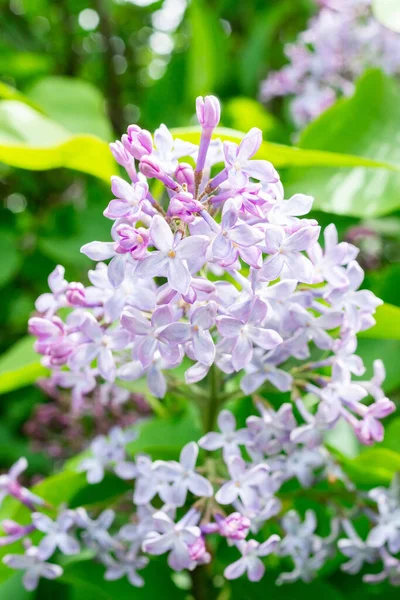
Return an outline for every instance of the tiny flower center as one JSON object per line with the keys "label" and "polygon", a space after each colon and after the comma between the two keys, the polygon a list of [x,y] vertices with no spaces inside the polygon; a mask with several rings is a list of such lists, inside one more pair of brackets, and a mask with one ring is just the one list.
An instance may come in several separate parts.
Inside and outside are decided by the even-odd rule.
{"label": "tiny flower center", "polygon": [[237,171],[241,171],[241,163],[237,160],[236,162],[235,160],[234,167]]}
{"label": "tiny flower center", "polygon": [[240,481],[235,481],[235,484],[234,485],[238,488],[242,487],[241,486]]}
{"label": "tiny flower center", "polygon": [[199,329],[198,325],[194,325],[193,327],[193,331],[196,332],[200,331],[199,330]]}
{"label": "tiny flower center", "polygon": [[173,258],[177,257],[176,256],[176,252],[174,250],[170,250],[168,253],[168,257]]}
{"label": "tiny flower center", "polygon": [[105,347],[108,347],[110,344],[111,340],[110,336],[106,335],[104,335],[101,340],[101,344]]}
{"label": "tiny flower center", "polygon": [[142,244],[143,242],[143,238],[140,234],[138,235],[137,236],[137,242],[138,244]]}

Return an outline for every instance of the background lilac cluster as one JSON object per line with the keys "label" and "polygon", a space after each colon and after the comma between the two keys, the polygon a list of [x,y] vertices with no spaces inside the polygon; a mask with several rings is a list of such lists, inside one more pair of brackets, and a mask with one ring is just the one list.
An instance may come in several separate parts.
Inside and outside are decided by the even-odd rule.
{"label": "background lilac cluster", "polygon": [[314,119],[336,101],[337,97],[353,94],[355,80],[368,68],[379,68],[389,75],[398,75],[400,71],[400,36],[379,23],[372,14],[371,0],[319,0],[321,8],[318,14],[312,18],[307,29],[300,34],[295,42],[286,46],[285,51],[289,63],[279,71],[270,73],[261,86],[261,98],[267,102],[278,96],[291,96],[290,109],[293,120],[298,127],[302,127]]}

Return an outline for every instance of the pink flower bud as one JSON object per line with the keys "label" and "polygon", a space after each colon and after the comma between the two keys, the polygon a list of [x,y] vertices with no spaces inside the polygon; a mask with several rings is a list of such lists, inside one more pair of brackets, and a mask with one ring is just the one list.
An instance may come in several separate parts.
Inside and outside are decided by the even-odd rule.
{"label": "pink flower bud", "polygon": [[132,158],[122,144],[119,140],[109,145],[112,154],[117,163],[126,168],[132,160]]}
{"label": "pink flower bud", "polygon": [[213,129],[217,126],[220,120],[220,104],[218,99],[214,96],[207,96],[203,99],[200,95],[196,100],[196,111],[198,120],[201,126],[205,128],[209,128]]}
{"label": "pink flower bud", "polygon": [[141,161],[139,167],[140,171],[145,177],[152,178],[159,178],[163,173],[162,169],[155,159],[150,156],[144,156]]}
{"label": "pink flower bud", "polygon": [[146,155],[151,154],[153,146],[152,135],[146,130],[142,129],[136,125],[132,125],[128,127],[127,134],[123,135],[121,139],[124,147],[133,157],[139,160]]}
{"label": "pink flower bud", "polygon": [[66,291],[66,296],[67,300],[71,306],[75,306],[77,307],[82,306],[86,306],[85,290],[84,286],[80,283],[74,282],[70,282]]}
{"label": "pink flower bud", "polygon": [[171,199],[168,210],[168,215],[172,217],[177,217],[187,223],[192,223],[195,218],[195,213],[198,213],[204,209],[203,205],[201,203],[194,199],[192,194],[187,192],[179,192]]}
{"label": "pink flower bud", "polygon": [[210,555],[207,551],[204,539],[201,535],[195,542],[188,547],[190,555],[191,560],[195,561],[200,564],[204,564],[208,563],[210,559]]}
{"label": "pink flower bud", "polygon": [[246,517],[237,512],[234,512],[224,519],[220,516],[216,516],[216,518],[219,529],[220,534],[223,536],[233,540],[240,540],[245,539],[249,531],[250,527],[250,520]]}
{"label": "pink flower bud", "polygon": [[186,185],[189,192],[192,193],[194,192],[194,171],[191,165],[187,163],[183,162],[178,165],[178,166],[175,172],[175,176],[177,181],[180,185]]}
{"label": "pink flower bud", "polygon": [[173,190],[178,191],[180,186],[166,173],[164,171],[158,163],[156,159],[149,155],[145,155],[141,160],[139,167],[140,170],[143,175],[148,178],[156,178],[160,180],[166,186]]}
{"label": "pink flower bud", "polygon": [[140,260],[145,256],[149,241],[149,233],[147,229],[143,228],[135,228],[126,224],[122,224],[116,227],[116,233],[120,236],[120,240],[115,245],[115,251],[120,254],[125,254],[130,252],[133,259]]}

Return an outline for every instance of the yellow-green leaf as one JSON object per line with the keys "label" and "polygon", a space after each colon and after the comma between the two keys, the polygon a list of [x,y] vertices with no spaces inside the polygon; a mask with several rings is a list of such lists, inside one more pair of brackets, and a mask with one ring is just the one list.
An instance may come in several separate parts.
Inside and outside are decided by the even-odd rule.
{"label": "yellow-green leaf", "polygon": [[360,337],[379,339],[385,339],[400,340],[400,307],[385,303],[377,308],[375,315],[376,325],[370,329],[367,330],[360,333]]}
{"label": "yellow-green leaf", "polygon": [[[269,160],[276,168],[293,166],[300,167],[310,166],[321,167],[367,167],[392,171],[396,172],[400,172],[400,167],[394,164],[384,161],[379,161],[365,157],[320,150],[305,149],[264,141],[263,142],[255,158]],[[190,127],[188,128],[175,128],[172,131],[175,136],[187,141],[197,144],[200,139],[200,127]],[[219,138],[223,141],[232,141],[238,144],[245,134],[242,132],[227,128],[220,127],[215,130],[214,138]]]}

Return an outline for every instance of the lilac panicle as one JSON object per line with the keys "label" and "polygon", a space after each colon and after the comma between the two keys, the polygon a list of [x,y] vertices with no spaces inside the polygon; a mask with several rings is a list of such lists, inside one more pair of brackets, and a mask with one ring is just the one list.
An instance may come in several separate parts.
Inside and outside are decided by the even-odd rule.
{"label": "lilac panicle", "polygon": [[286,45],[285,50],[288,62],[280,71],[271,72],[261,85],[260,96],[266,103],[275,97],[287,96],[291,98],[290,110],[294,122],[299,129],[317,117],[334,103],[338,97],[352,95],[356,79],[368,68],[379,68],[389,75],[398,75],[400,71],[400,35],[380,24],[373,14],[372,0],[351,1],[329,0],[320,0],[320,11],[310,21],[306,30],[301,32],[295,42]]}
{"label": "lilac panicle", "polygon": [[[299,192],[287,200],[277,172],[271,163],[256,157],[262,145],[262,131],[254,126],[238,144],[213,138],[220,118],[220,104],[213,95],[197,99],[197,115],[201,127],[200,146],[175,138],[164,124],[152,135],[134,124],[110,149],[119,164],[125,168],[129,181],[117,176],[112,179],[113,198],[103,212],[112,225],[108,241],[91,240],[80,250],[98,265],[89,272],[89,285],[67,281],[61,265],[49,277],[50,292],[39,297],[28,329],[36,337],[35,348],[52,375],[42,385],[55,397],[70,390],[75,418],[97,408],[93,399],[104,398],[123,406],[130,399],[130,383],[143,379],[151,405],[164,413],[171,404],[161,399],[170,392],[189,402],[195,399],[209,424],[198,441],[188,439],[177,460],[154,460],[147,454],[132,455],[137,429],[114,427],[105,435],[97,435],[76,468],[90,484],[100,484],[106,475],[124,480],[123,512],[62,508],[58,515],[42,514],[43,501],[20,485],[17,478],[27,465],[23,458],[0,478],[0,500],[8,494],[34,512],[29,526],[5,521],[0,546],[36,533],[39,545],[23,555],[5,557],[9,567],[26,570],[25,586],[33,590],[41,576],[51,578],[61,575],[60,567],[47,562],[57,551],[71,556],[87,547],[104,567],[106,581],[126,577],[133,586],[142,586],[146,578],[145,568],[152,555],[164,555],[173,571],[192,570],[213,560],[214,535],[233,547],[240,557],[223,570],[228,580],[243,576],[258,582],[266,572],[263,557],[271,553],[291,559],[294,569],[280,575],[277,583],[313,579],[336,547],[350,560],[342,568],[356,573],[364,563],[381,562],[381,573],[364,576],[368,582],[387,578],[394,584],[400,582],[400,498],[398,482],[387,489],[375,488],[366,502],[364,493],[358,492],[325,442],[331,430],[344,421],[364,446],[383,440],[385,419],[396,408],[384,393],[385,366],[377,359],[372,379],[363,379],[366,368],[357,352],[357,334],[373,326],[375,310],[382,302],[367,290],[360,290],[364,277],[354,245],[340,242],[334,224],[325,228],[323,245],[319,245],[320,226],[309,215],[314,199]],[[299,514],[293,510],[282,486],[289,482],[307,498],[323,480],[334,497],[338,487],[351,497],[351,511],[332,502],[332,532],[326,537],[320,537],[315,513]],[[356,513],[370,520],[370,532],[363,540],[350,521]],[[255,409],[243,422],[234,402],[251,395]],[[262,540],[265,523],[281,533]],[[202,382],[206,378],[210,381],[210,399]],[[275,406],[265,399],[280,397]],[[133,502],[132,512],[126,520],[127,507]],[[219,431],[209,431],[215,419]],[[182,365],[186,382],[177,370]]]}

